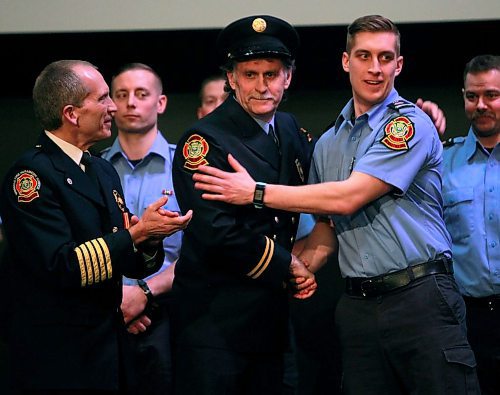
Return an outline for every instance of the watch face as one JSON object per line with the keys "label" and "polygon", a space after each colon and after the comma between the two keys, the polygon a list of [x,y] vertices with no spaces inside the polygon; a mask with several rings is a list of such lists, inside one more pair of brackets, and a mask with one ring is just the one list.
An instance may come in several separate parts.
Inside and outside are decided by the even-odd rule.
{"label": "watch face", "polygon": [[256,200],[261,201],[263,198],[263,191],[261,190],[256,190],[254,196],[254,200]]}

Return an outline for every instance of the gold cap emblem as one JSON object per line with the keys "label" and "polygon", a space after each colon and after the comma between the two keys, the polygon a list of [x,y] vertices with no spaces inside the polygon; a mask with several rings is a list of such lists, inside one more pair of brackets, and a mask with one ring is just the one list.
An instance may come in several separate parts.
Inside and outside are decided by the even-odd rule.
{"label": "gold cap emblem", "polygon": [[261,18],[257,18],[253,20],[252,24],[252,28],[253,28],[255,32],[260,33],[264,32],[266,29],[267,25],[265,20]]}

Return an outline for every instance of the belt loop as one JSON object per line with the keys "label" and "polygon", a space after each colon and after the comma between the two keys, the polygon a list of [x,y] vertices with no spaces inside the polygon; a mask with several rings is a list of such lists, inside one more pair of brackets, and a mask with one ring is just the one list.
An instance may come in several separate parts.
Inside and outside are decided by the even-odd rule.
{"label": "belt loop", "polygon": [[410,279],[410,283],[411,282],[415,280],[415,276],[413,271],[413,267],[412,266],[408,266],[406,269],[406,271]]}

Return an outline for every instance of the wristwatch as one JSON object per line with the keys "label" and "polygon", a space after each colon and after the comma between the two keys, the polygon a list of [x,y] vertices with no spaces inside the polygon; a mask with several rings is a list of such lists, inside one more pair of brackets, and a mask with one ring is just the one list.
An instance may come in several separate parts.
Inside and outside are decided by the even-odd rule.
{"label": "wristwatch", "polygon": [[264,207],[264,195],[266,184],[267,183],[260,182],[256,182],[255,190],[254,192],[253,201],[254,207],[260,209]]}
{"label": "wristwatch", "polygon": [[147,302],[148,304],[153,302],[154,298],[154,296],[151,291],[148,285],[144,280],[140,279],[136,281],[138,285],[142,290],[146,296],[147,298]]}

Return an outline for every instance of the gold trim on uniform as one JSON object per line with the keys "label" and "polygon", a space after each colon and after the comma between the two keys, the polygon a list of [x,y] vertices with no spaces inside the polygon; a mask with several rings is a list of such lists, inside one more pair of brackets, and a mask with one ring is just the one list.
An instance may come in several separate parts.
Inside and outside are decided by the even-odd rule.
{"label": "gold trim on uniform", "polygon": [[257,18],[253,20],[252,25],[253,30],[258,33],[261,33],[265,31],[267,27],[267,25],[266,21],[262,18]]}
{"label": "gold trim on uniform", "polygon": [[203,165],[207,165],[209,162],[205,158],[209,151],[209,146],[207,142],[204,138],[197,134],[192,134],[189,138],[185,143],[182,151],[183,155],[186,160],[184,167],[190,170],[196,170],[199,166]]}
{"label": "gold trim on uniform", "polygon": [[82,287],[103,281],[112,277],[112,271],[111,258],[108,246],[107,246],[103,238],[97,238],[81,244],[75,248],[75,253],[76,253],[80,269]]}
{"label": "gold trim on uniform", "polygon": [[385,146],[392,150],[408,150],[409,148],[406,142],[413,138],[415,131],[413,122],[405,116],[399,116],[389,121],[384,128],[385,136],[381,141]]}
{"label": "gold trim on uniform", "polygon": [[262,275],[262,274],[267,268],[273,256],[274,252],[274,241],[266,236],[266,244],[263,255],[262,255],[260,260],[257,265],[246,275],[253,278],[251,279],[256,279]]}

